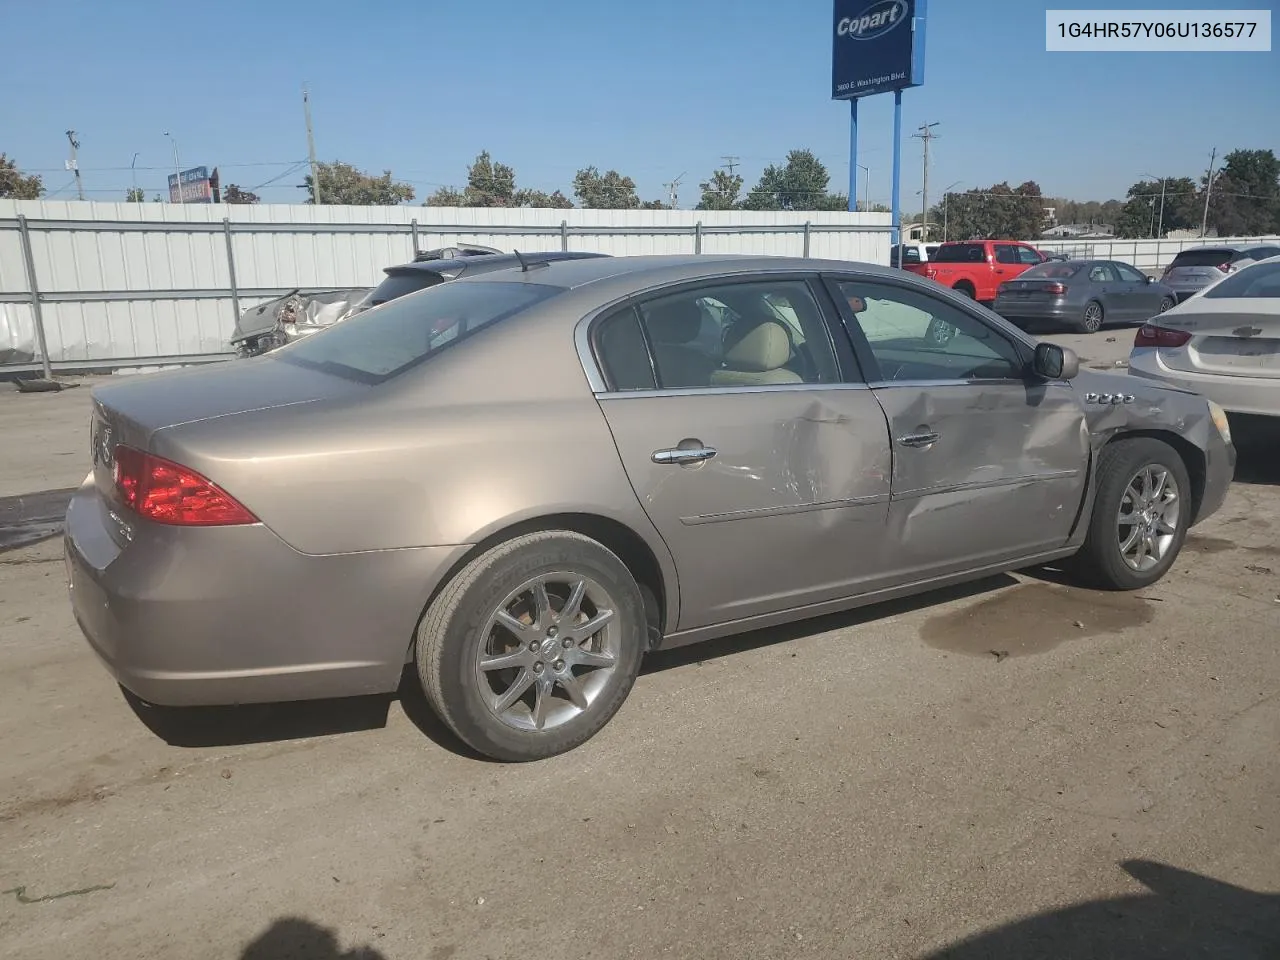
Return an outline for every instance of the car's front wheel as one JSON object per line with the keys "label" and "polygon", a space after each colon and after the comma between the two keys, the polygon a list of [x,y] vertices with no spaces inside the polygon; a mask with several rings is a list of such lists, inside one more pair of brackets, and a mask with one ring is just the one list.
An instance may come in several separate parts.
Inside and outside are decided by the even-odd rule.
{"label": "car's front wheel", "polygon": [[1189,474],[1178,452],[1160,440],[1145,437],[1114,440],[1102,449],[1098,466],[1097,489],[1087,537],[1078,554],[1070,561],[1074,573],[1094,587],[1111,590],[1136,590],[1150,585],[1162,578],[1174,562],[1184,542],[1191,518],[1192,504]]}
{"label": "car's front wheel", "polygon": [[534,761],[570,750],[593,736],[613,717],[629,693],[639,670],[648,631],[639,587],[620,558],[596,541],[568,530],[525,534],[494,547],[468,563],[432,601],[418,628],[415,657],[424,692],[434,711],[464,742],[485,755],[503,761]]}

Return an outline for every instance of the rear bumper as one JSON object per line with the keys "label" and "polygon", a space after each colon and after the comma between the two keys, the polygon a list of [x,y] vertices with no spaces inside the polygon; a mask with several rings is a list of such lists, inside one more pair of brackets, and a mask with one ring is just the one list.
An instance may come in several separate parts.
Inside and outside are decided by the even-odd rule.
{"label": "rear bumper", "polygon": [[1012,321],[1021,320],[1051,320],[1065,323],[1078,320],[1082,311],[1063,302],[1026,300],[1018,298],[999,297],[995,299],[992,309],[1001,316]]}
{"label": "rear bumper", "polygon": [[1158,348],[1144,347],[1132,350],[1129,362],[1129,373],[1192,391],[1216,402],[1229,412],[1265,416],[1280,416],[1280,379],[1191,372],[1171,369],[1160,359]]}
{"label": "rear bumper", "polygon": [[323,556],[300,555],[262,525],[213,528],[174,528],[119,515],[103,500],[90,477],[73,497],[65,520],[64,553],[71,604],[78,624],[93,650],[120,684],[145,701],[170,706],[238,704],[349,696],[395,691],[416,625],[432,586],[465,547],[443,547]]}

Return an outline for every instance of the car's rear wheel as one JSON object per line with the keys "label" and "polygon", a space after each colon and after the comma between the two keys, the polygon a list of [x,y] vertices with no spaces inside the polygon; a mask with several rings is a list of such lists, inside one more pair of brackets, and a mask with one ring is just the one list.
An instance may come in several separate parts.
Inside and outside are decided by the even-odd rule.
{"label": "car's rear wheel", "polygon": [[593,736],[613,717],[630,691],[640,667],[647,631],[641,591],[622,560],[598,542],[568,530],[522,535],[490,549],[466,565],[432,601],[418,628],[415,660],[425,694],[434,711],[466,743],[486,756],[505,761],[531,761],[571,750]]}
{"label": "car's rear wheel", "polygon": [[973,286],[966,282],[961,282],[953,288],[955,291],[971,299],[976,299],[976,291]]}
{"label": "car's rear wheel", "polygon": [[1139,590],[1158,581],[1171,567],[1183,545],[1190,522],[1192,508],[1190,479],[1184,462],[1171,446],[1153,438],[1140,437],[1113,441],[1103,448],[1099,458],[1096,496],[1086,540],[1070,565],[1079,578],[1097,588],[1112,590]]}
{"label": "car's rear wheel", "polygon": [[1175,304],[1175,300],[1171,297],[1166,296],[1161,299],[1158,309],[1158,313],[1162,314],[1172,308]]}
{"label": "car's rear wheel", "polygon": [[1102,305],[1096,301],[1090,301],[1086,306],[1082,315],[1081,324],[1082,331],[1086,333],[1097,333],[1101,328],[1104,321],[1104,313]]}
{"label": "car's rear wheel", "polygon": [[946,321],[935,318],[930,320],[926,330],[925,341],[932,346],[941,347],[949,343],[954,337],[956,333],[956,327]]}

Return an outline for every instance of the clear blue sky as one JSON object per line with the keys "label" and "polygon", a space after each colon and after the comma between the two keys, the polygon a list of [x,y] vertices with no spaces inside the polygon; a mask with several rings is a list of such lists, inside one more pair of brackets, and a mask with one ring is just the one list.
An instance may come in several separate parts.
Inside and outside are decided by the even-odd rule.
{"label": "clear blue sky", "polygon": [[[231,0],[210,4],[135,1],[6,2],[0,76],[0,147],[24,168],[43,171],[48,190],[70,198],[65,129],[75,127],[82,143],[79,162],[91,199],[123,199],[136,150],[139,184],[155,194],[173,165],[167,130],[177,138],[183,166],[218,165],[226,182],[255,188],[307,155],[300,86],[310,82],[318,154],[413,182],[420,201],[439,184],[463,184],[467,164],[482,148],[515,167],[519,186],[569,190],[575,169],[590,164],[631,175],[645,199],[663,196],[663,183],[684,172],[680,206],[696,203],[699,183],[729,154],[738,156],[749,187],[765,164],[808,146],[829,166],[835,189],[848,182],[848,106],[830,100],[831,0],[540,0],[375,0],[363,6],[322,0]],[[1035,179],[1047,193],[1091,200],[1117,196],[1141,175],[1203,174],[1211,148],[1280,148],[1280,53],[1049,54],[1045,50],[1045,7],[1124,8],[1157,4],[1018,0],[930,0],[925,86],[904,94],[903,207],[917,209],[921,170],[920,143],[906,136],[921,123],[939,121],[931,158],[931,194],[957,180],[965,188]],[[887,203],[890,185],[892,95],[864,100],[860,160],[871,168],[871,199]],[[298,201],[302,170],[258,190],[268,202]],[[1162,2],[1160,8],[1276,7],[1277,0]]]}

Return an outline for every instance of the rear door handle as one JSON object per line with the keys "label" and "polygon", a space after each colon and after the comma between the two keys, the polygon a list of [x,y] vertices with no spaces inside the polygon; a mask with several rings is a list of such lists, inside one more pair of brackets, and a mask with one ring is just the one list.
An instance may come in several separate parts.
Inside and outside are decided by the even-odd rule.
{"label": "rear door handle", "polygon": [[683,465],[701,462],[714,458],[717,454],[717,450],[712,447],[701,445],[700,446],[678,447],[657,450],[652,455],[652,462],[659,464],[666,464]]}
{"label": "rear door handle", "polygon": [[909,447],[923,447],[928,446],[936,442],[940,437],[939,433],[933,432],[910,434],[898,438],[897,442],[901,445]]}

